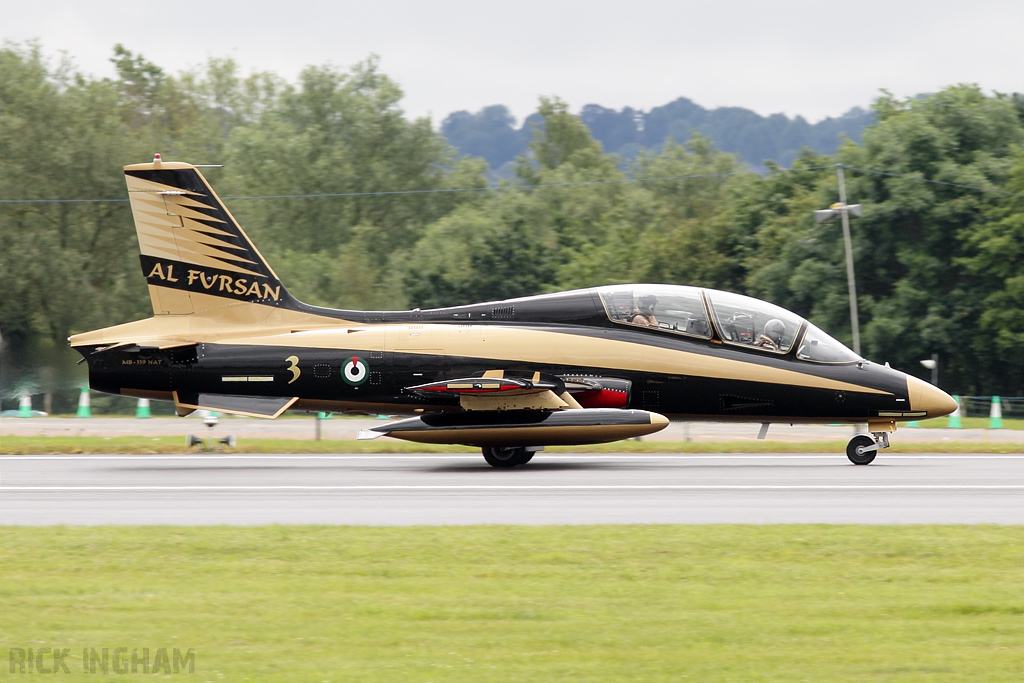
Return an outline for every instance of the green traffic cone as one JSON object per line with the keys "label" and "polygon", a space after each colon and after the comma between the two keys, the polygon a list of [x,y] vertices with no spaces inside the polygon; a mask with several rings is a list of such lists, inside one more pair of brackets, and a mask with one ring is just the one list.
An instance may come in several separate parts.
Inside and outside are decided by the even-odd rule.
{"label": "green traffic cone", "polygon": [[920,426],[919,422],[915,420],[913,421],[907,422],[905,426],[909,428],[919,428]]}
{"label": "green traffic cone", "polygon": [[959,395],[954,395],[953,398],[957,406],[953,413],[949,415],[947,428],[954,428],[958,429],[962,428],[961,417],[961,403]]}
{"label": "green traffic cone", "polygon": [[993,396],[990,411],[990,418],[989,429],[999,429],[1003,428],[1002,420],[1001,401],[1000,396]]}
{"label": "green traffic cone", "polygon": [[90,391],[88,386],[82,387],[79,400],[76,417],[80,418],[87,418],[91,417]]}
{"label": "green traffic cone", "polygon": [[32,417],[31,397],[28,395],[23,395],[20,399],[19,403],[18,416],[20,418],[28,418]]}
{"label": "green traffic cone", "polygon": [[136,418],[147,418],[151,417],[150,403],[148,399],[139,399],[137,405]]}

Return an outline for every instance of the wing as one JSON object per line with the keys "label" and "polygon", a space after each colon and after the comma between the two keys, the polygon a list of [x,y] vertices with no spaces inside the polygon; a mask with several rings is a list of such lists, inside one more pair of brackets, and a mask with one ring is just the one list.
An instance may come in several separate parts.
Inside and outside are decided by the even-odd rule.
{"label": "wing", "polygon": [[570,408],[625,408],[629,403],[631,384],[629,380],[616,378],[573,376],[547,376],[536,373],[529,377],[512,375],[503,370],[491,370],[479,376],[441,381],[410,387],[406,390],[428,397],[440,394],[457,395],[464,410],[500,410],[537,409],[556,410]]}

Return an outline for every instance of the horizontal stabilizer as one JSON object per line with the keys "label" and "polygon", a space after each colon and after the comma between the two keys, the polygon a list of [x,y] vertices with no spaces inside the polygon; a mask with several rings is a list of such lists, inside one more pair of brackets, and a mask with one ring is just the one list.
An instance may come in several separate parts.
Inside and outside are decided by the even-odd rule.
{"label": "horizontal stabilizer", "polygon": [[[90,352],[94,354],[114,350],[119,350],[125,352],[133,352],[174,349],[197,346],[197,342],[171,339],[146,339],[144,340],[134,340],[122,341],[106,345],[97,346]],[[79,344],[71,343],[71,347],[84,346],[95,342],[84,342]]]}
{"label": "horizontal stabilizer", "polygon": [[568,409],[552,411],[476,411],[456,413],[442,413],[419,416],[361,431],[359,439],[371,439],[383,435],[414,442],[429,443],[462,444],[472,446],[525,446],[576,445],[608,442],[641,436],[661,430],[668,424],[668,419],[660,414],[639,410],[597,409]]}
{"label": "horizontal stabilizer", "polygon": [[173,392],[176,406],[179,415],[187,414],[197,409],[210,410],[239,415],[272,419],[279,416],[299,399],[295,397],[265,397],[200,393],[190,395]]}

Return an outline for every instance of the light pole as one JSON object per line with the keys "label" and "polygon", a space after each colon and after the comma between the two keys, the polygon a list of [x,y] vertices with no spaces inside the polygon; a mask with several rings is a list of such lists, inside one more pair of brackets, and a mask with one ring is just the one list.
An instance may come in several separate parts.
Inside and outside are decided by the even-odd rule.
{"label": "light pole", "polygon": [[919,363],[927,369],[931,370],[931,381],[932,385],[937,386],[938,384],[938,353],[933,353],[930,359],[921,360]]}
{"label": "light pole", "polygon": [[861,204],[847,205],[844,172],[844,167],[840,164],[836,165],[840,202],[831,205],[828,209],[814,211],[815,220],[819,223],[832,219],[838,214],[841,218],[844,241],[848,284],[853,345],[853,351],[860,356],[859,320],[856,294],[853,259],[849,222],[849,215],[860,218],[862,214]]}

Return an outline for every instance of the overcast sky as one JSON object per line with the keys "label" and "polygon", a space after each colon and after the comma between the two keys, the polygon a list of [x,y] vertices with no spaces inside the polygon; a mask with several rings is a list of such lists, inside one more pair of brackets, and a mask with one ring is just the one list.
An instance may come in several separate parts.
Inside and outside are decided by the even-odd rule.
{"label": "overcast sky", "polygon": [[765,115],[779,112],[815,121],[870,103],[884,87],[901,98],[962,82],[977,83],[988,91],[1024,92],[1024,54],[1021,50],[1024,4],[1019,0],[863,0],[839,4],[808,0],[720,0],[716,2],[645,0],[571,2],[527,0],[505,3],[459,0],[351,2],[343,0],[152,2],[113,0],[44,0],[3,3],[0,39],[18,42],[38,38],[47,54],[68,53],[82,71],[98,76],[114,76],[109,60],[116,42],[173,73],[199,65],[209,57],[233,57],[246,72],[270,70],[292,81],[304,66],[331,64],[345,68],[375,53],[380,57],[382,71],[397,81],[405,92],[403,107],[411,116],[431,115],[435,125],[452,111],[505,103],[520,120],[536,109],[538,95],[558,95],[576,111],[590,102],[617,109],[627,106],[647,110],[684,96],[705,107],[741,106]]}

